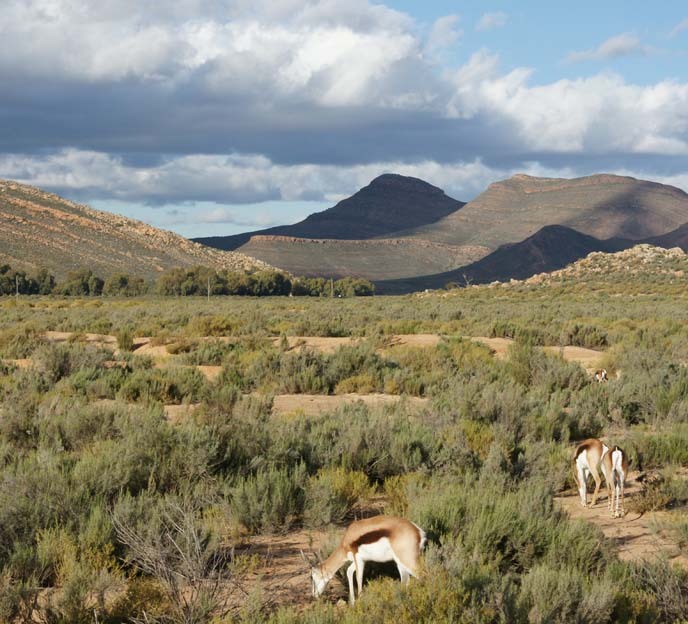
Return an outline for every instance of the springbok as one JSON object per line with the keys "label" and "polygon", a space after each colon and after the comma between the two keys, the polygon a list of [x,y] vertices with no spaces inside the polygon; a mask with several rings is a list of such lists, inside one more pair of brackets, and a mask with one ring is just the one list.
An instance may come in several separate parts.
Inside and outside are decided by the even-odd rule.
{"label": "springbok", "polygon": [[604,383],[609,381],[608,376],[607,370],[605,369],[597,369],[594,374],[594,380],[599,383]]}
{"label": "springbok", "polygon": [[591,473],[596,484],[590,507],[594,507],[600,488],[601,480],[598,468],[602,471],[607,487],[609,497],[611,498],[611,464],[609,454],[609,448],[598,439],[587,439],[578,445],[574,454],[574,477],[576,481],[582,505],[587,508],[587,478]]}
{"label": "springbok", "polygon": [[311,569],[312,591],[314,597],[320,596],[336,573],[346,562],[352,562],[347,571],[350,605],[355,603],[354,583],[353,578],[356,573],[359,596],[362,591],[364,568],[367,561],[382,562],[395,561],[403,584],[407,584],[411,576],[419,576],[419,556],[427,540],[425,532],[415,524],[403,518],[380,515],[375,517],[352,522],[346,530],[339,545],[325,561]]}
{"label": "springbok", "polygon": [[[625,516],[624,497],[624,488],[625,478],[628,471],[628,459],[626,454],[619,446],[615,446],[610,455],[611,476],[612,482],[611,486],[615,499],[610,500],[610,504],[609,508],[614,518]],[[620,510],[619,507],[619,498],[620,500]]]}

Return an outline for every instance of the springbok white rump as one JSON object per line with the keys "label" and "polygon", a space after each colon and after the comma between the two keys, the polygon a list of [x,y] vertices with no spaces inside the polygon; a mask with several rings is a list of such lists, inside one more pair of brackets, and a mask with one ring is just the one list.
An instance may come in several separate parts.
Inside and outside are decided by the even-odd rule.
{"label": "springbok white rump", "polygon": [[419,571],[419,556],[426,542],[426,534],[420,527],[403,518],[382,515],[352,522],[347,528],[339,545],[325,561],[311,570],[313,596],[318,597],[323,593],[327,585],[337,572],[347,561],[352,563],[347,570],[350,603],[354,604],[355,600],[354,583],[353,578],[356,573],[359,596],[362,590],[364,569],[366,561],[383,562],[394,561],[398,568],[402,583],[406,584],[411,576],[417,576]]}
{"label": "springbok white rump", "polygon": [[595,484],[595,488],[590,506],[594,506],[600,489],[601,481],[599,470],[601,470],[607,486],[609,500],[611,500],[611,464],[609,454],[609,448],[598,439],[588,439],[577,445],[574,455],[574,477],[576,481],[582,505],[587,508],[587,477],[592,474]]}
{"label": "springbok white rump", "polygon": [[611,477],[612,481],[611,486],[613,493],[609,508],[613,517],[621,517],[625,515],[624,498],[624,490],[625,478],[628,471],[628,459],[624,451],[616,445],[610,453]]}

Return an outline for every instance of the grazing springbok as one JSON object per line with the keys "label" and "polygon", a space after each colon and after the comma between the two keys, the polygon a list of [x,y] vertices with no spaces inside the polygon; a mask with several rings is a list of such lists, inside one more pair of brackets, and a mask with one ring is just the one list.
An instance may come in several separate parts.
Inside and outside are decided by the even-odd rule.
{"label": "grazing springbok", "polygon": [[[624,497],[624,488],[625,478],[628,471],[628,459],[626,454],[619,446],[615,446],[611,452],[609,462],[612,482],[611,486],[613,493],[613,497],[610,501],[610,510],[614,518],[625,516]],[[619,498],[620,500],[620,508],[619,505]]]}
{"label": "grazing springbok", "polygon": [[611,463],[609,455],[609,448],[598,439],[587,439],[578,445],[574,454],[574,477],[576,481],[582,505],[587,508],[587,478],[591,473],[596,484],[590,507],[594,506],[600,489],[601,481],[599,470],[601,470],[606,482],[609,497],[611,497]]}
{"label": "grazing springbok", "polygon": [[329,582],[346,562],[352,562],[347,571],[350,605],[355,603],[354,583],[353,578],[356,573],[359,596],[362,590],[364,569],[366,561],[382,562],[395,561],[403,584],[408,583],[410,576],[417,576],[419,572],[419,556],[426,542],[426,533],[415,524],[403,518],[380,515],[375,517],[352,522],[347,528],[339,545],[325,561],[311,569],[313,597],[321,596]]}
{"label": "grazing springbok", "polygon": [[594,380],[599,383],[604,383],[609,381],[608,374],[606,369],[597,369],[594,374]]}

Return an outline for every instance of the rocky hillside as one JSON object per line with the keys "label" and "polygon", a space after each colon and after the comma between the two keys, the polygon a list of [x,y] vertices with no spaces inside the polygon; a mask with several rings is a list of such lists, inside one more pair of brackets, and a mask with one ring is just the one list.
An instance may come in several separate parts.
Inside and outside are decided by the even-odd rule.
{"label": "rocky hillside", "polygon": [[287,236],[297,238],[350,240],[362,240],[377,237],[388,238],[390,233],[433,223],[460,209],[465,204],[449,197],[442,190],[420,179],[393,174],[385,174],[376,178],[367,186],[327,210],[312,214],[302,221],[293,225],[282,226],[230,236],[199,238],[194,240],[209,246],[227,250],[237,249],[255,235]]}
{"label": "rocky hillside", "polygon": [[474,244],[496,249],[502,244],[522,241],[547,225],[562,225],[599,239],[622,238],[637,240],[664,234],[688,222],[688,195],[678,188],[628,177],[604,174],[572,179],[541,178],[520,174],[488,186],[487,190],[456,212],[433,224],[410,230],[403,235],[457,245]]}
{"label": "rocky hillside", "polygon": [[621,281],[639,277],[648,281],[654,278],[665,278],[681,280],[688,286],[688,254],[678,247],[668,249],[643,243],[615,253],[594,252],[562,269],[548,273],[537,274],[517,283],[534,284],[550,284],[569,281],[579,283],[591,280],[612,281]]}
{"label": "rocky hillside", "polygon": [[286,269],[297,275],[334,277],[358,276],[373,280],[437,273],[470,263],[489,252],[488,248],[477,246],[454,246],[422,240],[406,239],[344,240],[299,238],[283,236],[258,235],[251,238],[249,242],[239,249],[245,253]]}
{"label": "rocky hillside", "polygon": [[462,267],[432,275],[423,275],[410,278],[377,280],[378,293],[397,294],[427,289],[441,288],[451,282],[460,285],[489,283],[495,281],[522,280],[539,273],[549,273],[575,262],[593,252],[616,252],[634,247],[640,243],[651,246],[688,252],[688,223],[661,236],[651,237],[638,241],[620,238],[601,240],[564,226],[547,226],[521,242],[503,245],[490,254]]}
{"label": "rocky hillside", "polygon": [[116,272],[124,272],[144,277],[155,277],[165,270],[173,267],[199,265],[236,270],[253,270],[269,267],[264,263],[240,253],[220,251],[197,244],[171,232],[158,229],[136,220],[89,208],[36,188],[14,182],[0,180],[0,263],[30,271],[44,267],[61,279],[72,269],[88,268],[98,275],[106,276]]}

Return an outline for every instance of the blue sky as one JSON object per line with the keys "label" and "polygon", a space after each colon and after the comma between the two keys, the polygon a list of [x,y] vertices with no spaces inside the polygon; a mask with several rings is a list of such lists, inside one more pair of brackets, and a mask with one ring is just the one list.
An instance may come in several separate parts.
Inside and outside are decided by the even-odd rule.
{"label": "blue sky", "polygon": [[492,2],[325,0],[183,0],[173,3],[143,3],[133,0],[4,0],[0,32],[0,176],[46,188],[78,201],[137,218],[191,236],[227,234],[295,221],[352,193],[379,174],[391,171],[423,178],[465,201],[493,182],[519,172],[548,176],[570,177],[605,171],[656,180],[688,189],[688,4],[681,2]]}

